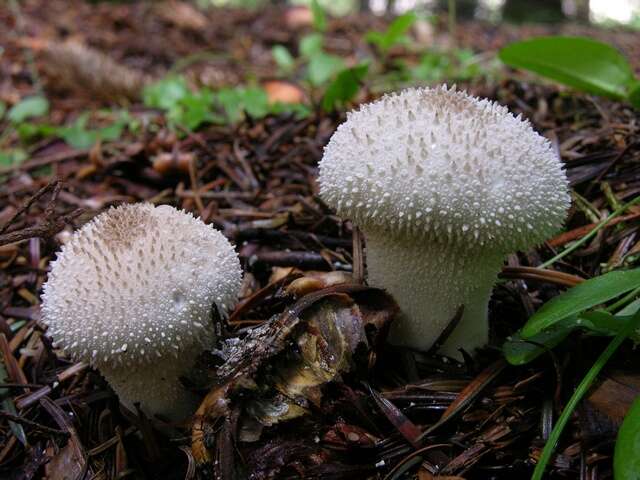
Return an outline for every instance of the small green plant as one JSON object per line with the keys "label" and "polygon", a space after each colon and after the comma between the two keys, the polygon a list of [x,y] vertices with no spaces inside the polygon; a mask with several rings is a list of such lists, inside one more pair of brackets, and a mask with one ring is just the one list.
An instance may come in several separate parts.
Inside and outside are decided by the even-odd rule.
{"label": "small green plant", "polygon": [[455,81],[467,80],[476,77],[482,73],[482,69],[478,60],[478,56],[470,49],[455,49],[449,52],[446,52],[434,50],[427,52],[422,55],[418,64],[410,69],[410,75],[412,79],[432,83],[444,80]]}
{"label": "small green plant", "polygon": [[[317,31],[305,36],[300,40],[298,48],[300,55],[296,60],[284,45],[277,45],[272,48],[272,54],[280,73],[284,75],[292,75],[298,66],[305,68],[303,79],[314,88],[323,88],[330,84],[340,83],[339,78],[349,82],[346,78],[352,76],[352,70],[357,67],[346,67],[344,60],[340,57],[326,52],[323,47],[324,41],[323,35]],[[349,90],[345,87],[344,91]],[[357,93],[357,89],[353,94]]]}
{"label": "small green plant", "polygon": [[[529,362],[547,350],[555,347],[572,331],[579,328],[595,335],[605,335],[614,337],[609,345],[592,366],[578,386],[569,400],[552,431],[532,476],[532,480],[541,480],[547,465],[551,458],[564,428],[576,407],[601,370],[625,339],[630,338],[636,342],[640,340],[637,330],[640,326],[640,300],[632,300],[640,294],[640,269],[625,271],[614,271],[586,281],[549,301],[534,314],[516,336],[504,344],[503,349],[506,358],[511,364],[520,365]],[[633,448],[626,443],[619,447],[626,452],[630,447],[634,451],[632,455],[625,455],[626,458],[618,458],[618,470],[624,470],[640,454],[637,443]],[[631,430],[640,423],[640,409],[628,413],[626,422],[636,425]],[[623,297],[607,307],[601,308],[597,307],[618,297]]]}
{"label": "small green plant", "polygon": [[208,89],[204,88],[197,91],[192,91],[187,84],[186,79],[182,76],[169,76],[147,86],[143,92],[143,101],[146,106],[164,111],[170,126],[183,128],[190,131],[196,129],[204,123],[224,123],[224,118],[214,111],[214,94]]}
{"label": "small green plant", "polygon": [[29,158],[27,153],[22,147],[5,148],[4,145],[13,132],[19,131],[23,124],[34,118],[42,116],[48,113],[49,109],[49,103],[45,97],[38,95],[25,97],[14,105],[7,111],[6,106],[3,102],[0,106],[0,122],[6,116],[6,120],[8,124],[0,136],[0,167],[6,167],[18,164]]}
{"label": "small green plant", "polygon": [[406,33],[417,19],[415,12],[409,12],[396,18],[388,27],[384,32],[370,31],[366,33],[365,38],[368,42],[377,47],[383,55],[386,55],[390,48],[398,44],[404,44],[408,43],[408,39]]}
{"label": "small green plant", "polygon": [[42,116],[47,114],[49,110],[49,103],[47,99],[40,95],[37,95],[24,98],[13,106],[9,111],[7,115],[8,120],[14,125],[19,124],[29,119]]}
{"label": "small green plant", "polygon": [[640,479],[640,457],[639,453],[640,445],[640,397],[637,397],[627,413],[618,433],[615,447],[613,464],[614,470],[614,478],[617,480],[636,480]]}
{"label": "small green plant", "polygon": [[302,37],[298,45],[299,55],[296,59],[284,45],[277,45],[272,48],[272,55],[281,75],[292,76],[299,67],[303,72],[303,79],[307,84],[323,93],[321,103],[322,109],[329,111],[346,104],[357,95],[361,84],[369,69],[369,62],[362,62],[349,68],[341,57],[328,53],[324,48],[325,37],[324,33],[327,26],[327,20],[325,12],[316,0],[311,3],[315,32]]}
{"label": "small green plant", "polygon": [[326,31],[327,25],[327,17],[325,12],[317,0],[312,0],[310,5],[312,13],[313,25],[316,30],[322,32]]}
{"label": "small green plant", "polygon": [[[0,166],[5,167],[13,166],[22,162],[28,158],[26,146],[35,140],[42,138],[58,137],[63,139],[69,145],[79,149],[88,149],[98,141],[113,141],[119,139],[125,128],[134,129],[137,121],[126,111],[105,111],[97,112],[105,126],[94,128],[88,126],[90,116],[89,112],[81,113],[73,122],[61,126],[53,125],[37,120],[49,113],[49,103],[47,99],[40,95],[26,97],[11,107],[6,113],[6,120],[9,124],[0,137]],[[15,138],[20,141],[19,146],[5,147],[5,143],[14,143]],[[3,109],[0,121],[5,115]]]}
{"label": "small green plant", "polygon": [[520,41],[504,47],[499,53],[499,57],[506,65],[527,70],[585,92],[630,102],[635,108],[640,108],[640,83],[627,59],[616,49],[606,44],[588,38],[578,37],[549,36]]}
{"label": "small green plant", "polygon": [[69,125],[56,128],[55,134],[63,139],[68,144],[79,149],[89,149],[99,141],[114,141],[119,139],[126,127],[133,125],[134,121],[126,110],[116,113],[116,119],[106,126],[98,128],[91,128],[87,126],[88,121],[90,116],[90,112],[84,112],[78,116],[74,122]]}
{"label": "small green plant", "polygon": [[362,63],[354,67],[346,69],[341,71],[326,89],[322,102],[322,106],[325,111],[331,111],[339,107],[343,106],[355,97],[360,88],[361,83],[369,70],[369,63]]}
{"label": "small green plant", "polygon": [[306,107],[302,105],[292,104],[270,103],[266,92],[260,87],[244,86],[221,89],[215,92],[207,88],[191,89],[183,76],[172,75],[160,80],[146,87],[143,93],[143,100],[146,106],[164,111],[170,126],[189,131],[195,130],[207,123],[220,124],[227,124],[239,122],[246,113],[254,118],[261,118],[269,114],[290,111],[302,116],[306,115],[308,111]]}
{"label": "small green plant", "polygon": [[313,87],[320,87],[326,83],[340,71],[346,67],[342,58],[328,53],[323,49],[324,39],[323,34],[317,33],[312,33],[302,38],[299,45],[300,54],[303,60],[306,64],[305,77]]}

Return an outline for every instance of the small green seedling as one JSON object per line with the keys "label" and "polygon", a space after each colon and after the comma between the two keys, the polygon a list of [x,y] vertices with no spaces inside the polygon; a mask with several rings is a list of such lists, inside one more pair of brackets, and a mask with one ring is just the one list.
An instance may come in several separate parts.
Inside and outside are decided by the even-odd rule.
{"label": "small green seedling", "polygon": [[[552,456],[562,432],[579,402],[588,390],[599,373],[624,340],[631,338],[638,343],[638,327],[640,327],[640,300],[631,301],[640,294],[640,269],[625,271],[614,271],[586,281],[574,287],[543,305],[528,321],[518,334],[504,345],[503,350],[506,358],[511,364],[520,365],[529,362],[546,351],[556,346],[572,331],[579,328],[596,335],[606,335],[613,336],[613,340],[592,366],[574,392],[553,429],[533,474],[532,480],[541,480],[547,465]],[[626,452],[624,458],[618,457],[618,471],[631,471],[629,466],[640,456],[640,441],[632,445],[625,437],[625,443],[619,449]],[[629,413],[626,423],[637,424],[629,430],[637,429],[640,418],[640,408]],[[619,297],[624,297],[605,308],[594,308]],[[630,479],[639,477],[620,477],[616,475],[616,479],[621,478]],[[637,434],[634,438],[640,438]]]}
{"label": "small green seedling", "polygon": [[407,43],[406,33],[417,19],[415,12],[409,12],[396,18],[384,32],[371,31],[366,33],[365,38],[368,42],[377,47],[383,55],[386,55],[390,48],[398,44]]}

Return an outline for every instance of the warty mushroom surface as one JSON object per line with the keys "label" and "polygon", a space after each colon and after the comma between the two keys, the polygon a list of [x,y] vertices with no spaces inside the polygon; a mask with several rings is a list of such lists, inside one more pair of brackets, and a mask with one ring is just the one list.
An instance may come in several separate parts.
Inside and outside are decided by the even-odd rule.
{"label": "warty mushroom surface", "polygon": [[560,162],[549,141],[534,131],[529,122],[511,114],[505,106],[444,87],[438,88],[418,88],[387,95],[350,113],[331,138],[319,166],[320,196],[342,216],[351,220],[365,232],[369,284],[389,289],[403,309],[403,318],[392,326],[391,337],[393,342],[421,349],[430,348],[455,315],[460,306],[465,305],[462,319],[443,347],[443,353],[459,357],[460,346],[470,352],[488,341],[488,303],[497,274],[507,253],[527,249],[545,240],[562,225],[570,202],[567,179]]}
{"label": "warty mushroom surface", "polygon": [[88,362],[101,371],[124,405],[133,410],[137,402],[147,415],[160,414],[172,420],[182,420],[197,408],[196,398],[182,386],[179,378],[188,372],[197,357],[215,338],[211,318],[212,308],[223,314],[235,304],[241,283],[241,267],[233,247],[221,233],[190,214],[168,206],[157,206],[145,203],[119,206],[100,214],[73,234],[52,263],[48,279],[43,288],[42,303],[43,320],[56,344],[74,359]]}

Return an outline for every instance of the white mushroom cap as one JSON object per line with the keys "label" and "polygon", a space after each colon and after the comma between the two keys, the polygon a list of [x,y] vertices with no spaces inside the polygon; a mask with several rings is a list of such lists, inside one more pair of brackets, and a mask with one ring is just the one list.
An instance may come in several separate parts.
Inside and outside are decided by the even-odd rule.
{"label": "white mushroom cap", "polygon": [[[461,304],[466,304],[466,310],[486,315],[486,305],[490,291],[480,294],[497,274],[504,254],[538,244],[561,226],[570,202],[567,179],[549,141],[535,132],[529,122],[513,115],[506,108],[488,100],[475,98],[466,93],[444,87],[433,89],[412,89],[386,96],[351,113],[330,139],[319,167],[320,195],[340,215],[351,219],[366,233],[370,282],[388,288],[396,297],[409,320],[394,327],[397,341],[426,349],[438,336]],[[476,346],[486,341],[487,333],[468,340]],[[472,301],[485,306],[470,305]]]}
{"label": "white mushroom cap", "polygon": [[359,225],[377,227],[399,234],[406,233],[472,246],[485,244],[495,251],[508,252],[540,243],[561,226],[569,203],[566,177],[549,141],[535,132],[529,122],[511,114],[506,107],[446,87],[434,89],[410,89],[397,94],[388,95],[349,114],[347,121],[340,125],[327,146],[320,167],[321,196],[341,214]]}
{"label": "white mushroom cap", "polygon": [[[55,341],[74,359],[86,361],[99,368],[126,404],[130,405],[138,401],[152,414],[161,413],[175,418],[175,411],[184,412],[184,408],[172,407],[171,402],[178,403],[179,385],[176,377],[187,372],[196,356],[214,339],[211,317],[212,307],[223,313],[235,304],[241,283],[241,270],[237,254],[223,235],[190,214],[168,206],[155,207],[150,204],[133,204],[110,209],[76,231],[52,263],[49,277],[43,288],[43,319]],[[162,380],[146,373],[148,368],[168,372]],[[139,373],[136,382],[119,381]],[[161,389],[154,382],[167,383]],[[160,397],[153,401],[146,398],[154,395]]]}

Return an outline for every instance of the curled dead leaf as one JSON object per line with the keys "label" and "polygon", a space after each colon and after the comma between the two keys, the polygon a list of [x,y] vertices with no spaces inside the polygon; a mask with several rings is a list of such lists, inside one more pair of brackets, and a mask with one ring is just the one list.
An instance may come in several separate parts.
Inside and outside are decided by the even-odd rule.
{"label": "curled dead leaf", "polygon": [[238,418],[239,441],[256,441],[264,428],[307,414],[311,406],[318,406],[322,400],[322,387],[330,382],[340,381],[341,375],[362,362],[361,353],[365,359],[369,351],[379,342],[376,333],[387,329],[399,308],[383,290],[352,284],[339,284],[305,295],[286,311],[250,331],[245,337],[226,340],[220,353],[226,361],[216,372],[217,386],[208,394],[198,410],[192,431],[192,451],[197,463],[211,462],[214,457],[215,448],[211,441],[215,425],[229,416]]}

